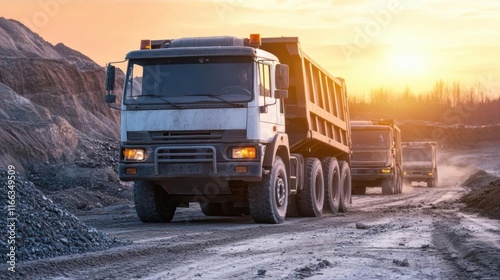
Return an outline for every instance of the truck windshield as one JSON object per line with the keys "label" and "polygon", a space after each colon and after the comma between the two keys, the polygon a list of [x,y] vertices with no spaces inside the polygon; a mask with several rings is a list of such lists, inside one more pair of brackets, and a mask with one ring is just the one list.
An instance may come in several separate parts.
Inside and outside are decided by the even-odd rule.
{"label": "truck windshield", "polygon": [[403,149],[403,161],[408,162],[432,162],[432,150],[429,146],[429,148],[412,148],[406,147],[404,148]]}
{"label": "truck windshield", "polygon": [[233,106],[240,102],[247,102],[252,99],[253,85],[253,59],[244,57],[194,57],[196,58],[143,59],[129,61],[125,86],[125,104],[167,104],[179,108],[181,104],[198,103],[206,104],[214,103]]}
{"label": "truck windshield", "polygon": [[353,148],[381,148],[386,149],[390,147],[391,143],[391,134],[389,130],[372,130],[374,129],[366,130],[356,130],[352,129],[352,140]]}

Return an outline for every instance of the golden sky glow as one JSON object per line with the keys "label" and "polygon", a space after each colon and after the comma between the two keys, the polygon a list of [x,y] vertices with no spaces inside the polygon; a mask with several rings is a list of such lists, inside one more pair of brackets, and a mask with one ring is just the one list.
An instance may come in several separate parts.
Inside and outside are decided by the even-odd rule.
{"label": "golden sky glow", "polygon": [[408,86],[415,93],[431,90],[435,81],[442,79],[446,81],[459,81],[466,86],[480,83],[495,96],[500,96],[500,2],[496,0],[468,1],[462,0],[455,1],[447,0],[440,1],[422,0],[409,1],[389,0],[377,1],[345,0],[316,1],[294,0],[258,0],[254,1],[232,0],[208,1],[204,0],[11,0],[0,0],[0,16],[20,21],[52,44],[61,42],[85,54],[103,66],[109,61],[122,60],[127,52],[138,48],[141,39],[158,39],[197,36],[230,35],[246,37],[251,33],[261,33],[262,37],[279,36],[298,36],[304,50],[315,60],[334,75],[345,77],[350,94],[368,94],[371,90],[382,86],[399,92]]}

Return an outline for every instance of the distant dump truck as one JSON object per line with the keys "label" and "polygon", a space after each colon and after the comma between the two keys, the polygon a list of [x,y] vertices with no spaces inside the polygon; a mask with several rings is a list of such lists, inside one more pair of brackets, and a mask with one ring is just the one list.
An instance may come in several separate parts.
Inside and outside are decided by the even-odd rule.
{"label": "distant dump truck", "polygon": [[[134,181],[134,199],[138,216],[142,222],[168,222],[172,220],[177,207],[189,207],[189,202],[199,202],[203,213],[210,216],[250,214],[257,223],[282,223],[287,214],[306,216],[320,216],[323,210],[346,211],[351,202],[350,141],[349,116],[345,83],[343,79],[334,77],[309,58],[302,50],[297,37],[263,38],[254,33],[249,39],[225,37],[184,38],[169,40],[142,40],[141,49],[127,53],[128,64],[121,107],[121,158],[119,164],[119,176],[122,181]],[[111,92],[114,88],[115,66],[108,64],[105,102],[116,103],[116,96]]]}
{"label": "distant dump truck", "polygon": [[352,176],[352,186],[353,194],[366,194],[366,187],[382,187],[382,194],[398,194],[402,192],[402,161],[401,134],[400,130],[396,125],[393,120],[376,120],[372,121],[351,121],[352,139],[352,154],[351,158]]}
{"label": "distant dump truck", "polygon": [[403,175],[404,183],[409,184],[413,182],[426,182],[428,187],[437,187],[438,183],[438,177],[437,162],[436,158],[437,154],[437,143],[433,141],[421,141],[417,142],[402,142],[403,154]]}

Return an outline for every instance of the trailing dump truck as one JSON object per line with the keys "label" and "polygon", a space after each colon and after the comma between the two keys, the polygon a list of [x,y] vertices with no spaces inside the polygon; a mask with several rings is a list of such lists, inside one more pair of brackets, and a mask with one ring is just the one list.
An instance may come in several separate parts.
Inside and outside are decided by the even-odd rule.
{"label": "trailing dump truck", "polygon": [[[347,211],[351,201],[350,144],[350,130],[346,88],[344,80],[330,75],[303,52],[297,37],[261,38],[257,33],[246,39],[227,36],[215,37],[183,38],[170,40],[142,40],[140,50],[131,51],[125,56],[128,62],[121,105],[121,157],[119,163],[119,178],[124,181],[134,181],[134,199],[138,216],[142,222],[168,222],[172,220],[177,207],[189,207],[189,203],[199,202],[204,215],[228,216],[250,214],[257,223],[282,223],[287,215],[320,216],[323,211]],[[115,81],[115,66],[110,63],[107,68],[105,101],[110,104],[117,101],[113,92]]]}
{"label": "trailing dump truck", "polygon": [[403,183],[410,184],[413,182],[426,182],[428,187],[436,187],[438,183],[438,177],[437,162],[436,158],[437,154],[437,143],[433,141],[417,141],[413,142],[402,142],[403,156]]}
{"label": "trailing dump truck", "polygon": [[382,187],[382,194],[397,194],[402,192],[402,159],[401,134],[400,130],[393,120],[375,120],[371,121],[351,121],[352,139],[352,185],[353,194],[365,194],[367,187]]}

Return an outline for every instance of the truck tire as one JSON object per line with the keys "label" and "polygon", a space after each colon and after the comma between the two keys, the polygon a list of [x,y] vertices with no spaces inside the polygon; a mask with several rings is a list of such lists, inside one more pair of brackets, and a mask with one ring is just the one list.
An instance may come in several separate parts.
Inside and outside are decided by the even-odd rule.
{"label": "truck tire", "polygon": [[399,168],[398,171],[396,185],[396,192],[397,194],[401,194],[403,189],[403,181],[402,172]]}
{"label": "truck tire", "polygon": [[383,195],[393,195],[395,192],[396,182],[395,177],[393,178],[384,180],[381,184],[382,192]]}
{"label": "truck tire", "polygon": [[438,184],[438,180],[437,171],[435,171],[435,175],[433,179],[427,181],[427,186],[431,188],[437,187]]}
{"label": "truck tire", "polygon": [[237,216],[248,215],[249,213],[249,209],[246,207],[234,207],[233,203],[231,202],[221,203],[222,216]]}
{"label": "truck tire", "polygon": [[222,208],[221,207],[221,203],[205,202],[200,202],[200,207],[204,215],[209,216],[222,216],[223,214]]}
{"label": "truck tire", "polygon": [[339,212],[343,213],[348,212],[351,202],[352,204],[352,199],[351,195],[352,191],[352,186],[351,171],[349,165],[346,161],[339,161],[340,172],[340,176],[341,194],[339,204]]}
{"label": "truck tire", "polygon": [[301,216],[306,217],[317,217],[321,216],[324,202],[325,187],[324,180],[323,172],[321,162],[316,158],[305,158],[304,179],[304,184],[303,188],[299,190],[297,197],[298,210]]}
{"label": "truck tire", "polygon": [[164,189],[160,186],[148,181],[138,181],[134,183],[134,201],[137,214],[140,220],[145,223],[162,222],[170,222],[175,214],[177,203],[172,197],[168,195]]}
{"label": "truck tire", "polygon": [[255,222],[260,223],[278,224],[283,222],[286,216],[288,201],[288,185],[285,165],[280,157],[276,157],[271,171],[269,174],[265,174],[260,182],[253,184],[248,187],[248,191],[249,211]]}
{"label": "truck tire", "polygon": [[340,195],[340,170],[338,162],[336,158],[330,157],[325,157],[322,161],[322,166],[324,175],[325,197],[324,210],[327,210],[329,212],[334,213],[338,212],[339,207]]}
{"label": "truck tire", "polygon": [[357,195],[362,195],[366,194],[366,186],[357,186],[352,188],[352,194]]}

